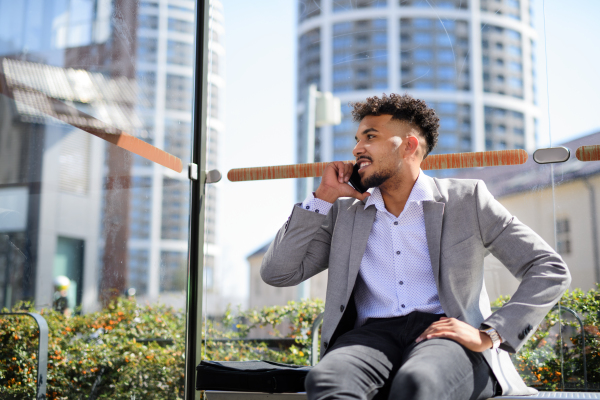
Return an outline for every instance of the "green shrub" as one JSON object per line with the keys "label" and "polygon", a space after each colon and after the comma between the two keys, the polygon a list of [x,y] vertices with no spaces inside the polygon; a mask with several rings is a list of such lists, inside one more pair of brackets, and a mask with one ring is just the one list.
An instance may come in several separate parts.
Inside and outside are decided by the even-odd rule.
{"label": "green shrub", "polygon": [[[259,359],[299,365],[308,365],[311,352],[312,340],[312,325],[317,316],[324,311],[324,302],[320,299],[297,302],[291,301],[287,305],[266,307],[260,310],[238,311],[236,318],[228,308],[223,319],[217,323],[208,320],[208,339],[206,345],[206,359],[211,360],[238,361]],[[268,328],[270,337],[285,337],[294,339],[295,343],[286,349],[270,349],[266,343],[259,340],[245,340],[253,329],[263,329]],[[279,330],[286,330],[285,335]]]}
{"label": "green shrub", "polygon": [[[600,390],[600,315],[600,286],[586,293],[579,289],[565,293],[560,303],[561,312],[556,308],[551,311],[540,325],[536,332],[517,354],[512,356],[515,365],[524,379],[529,385],[541,390],[585,390],[596,391]],[[587,389],[584,380],[584,356],[580,325],[576,318],[568,312],[567,308],[577,313],[582,321],[585,333],[585,358],[587,370]],[[491,305],[500,306],[510,299],[503,296]]]}
{"label": "green shrub", "polygon": [[[183,398],[184,372],[184,334],[185,320],[184,315],[162,306],[140,306],[133,301],[121,299],[100,312],[66,318],[57,312],[46,310],[41,311],[49,326],[47,392],[48,399],[88,399],[95,381],[100,377],[96,389],[97,398],[112,399],[179,399]],[[34,398],[37,363],[35,356],[37,349],[37,327],[30,317],[0,316],[0,399]],[[138,343],[139,338],[171,338],[174,345],[162,347],[155,343]],[[22,304],[14,312],[24,312]]]}
{"label": "green shrub", "polygon": [[[100,312],[74,316],[67,318],[53,311],[45,310],[41,312],[48,323],[50,329],[47,392],[49,399],[87,399],[95,383],[96,399],[183,399],[185,352],[185,315],[163,306],[142,306],[131,300],[119,299]],[[229,361],[261,359],[307,366],[311,351],[313,320],[325,309],[322,300],[311,300],[264,308],[260,310],[238,311],[235,315],[229,309],[223,318],[217,321],[207,321],[203,335],[208,338],[203,344],[204,359]],[[564,388],[570,390],[584,390],[582,346],[579,323],[564,313],[560,324],[558,311],[552,311],[545,319],[540,328],[513,359],[527,383],[543,390],[554,390]],[[0,316],[0,399],[33,398],[35,393],[37,336],[37,327],[32,319],[28,317]],[[582,318],[586,333],[586,355],[588,379],[588,389],[600,389],[600,292],[596,289],[585,293],[577,289],[564,295],[561,305],[577,312]],[[267,330],[270,336],[294,338],[292,347],[274,349],[259,340],[245,340],[254,329]],[[140,339],[167,338],[173,340],[173,344],[162,347],[156,342],[140,343]],[[497,300],[492,306],[500,306],[509,299],[504,297]],[[561,368],[561,348],[564,362]],[[561,341],[559,326],[563,332]]]}

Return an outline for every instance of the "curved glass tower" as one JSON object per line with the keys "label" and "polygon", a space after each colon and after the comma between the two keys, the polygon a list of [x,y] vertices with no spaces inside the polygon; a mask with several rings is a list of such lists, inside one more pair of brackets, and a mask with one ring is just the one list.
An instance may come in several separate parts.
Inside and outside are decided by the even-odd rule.
{"label": "curved glass tower", "polygon": [[[298,0],[298,99],[297,116],[300,123],[304,117],[304,100],[308,84],[315,83],[320,91],[331,91],[345,103],[384,93],[407,93],[425,100],[436,109],[441,119],[440,139],[435,153],[494,150],[519,148],[533,150],[536,140],[536,122],[534,54],[536,33],[531,24],[532,18],[529,0]],[[316,133],[315,156],[317,161],[351,159],[355,131],[348,106],[343,106],[343,121],[339,126],[318,128]],[[303,124],[298,123],[297,142],[298,162],[304,161],[305,135]],[[305,193],[304,182],[298,181],[298,193]]]}

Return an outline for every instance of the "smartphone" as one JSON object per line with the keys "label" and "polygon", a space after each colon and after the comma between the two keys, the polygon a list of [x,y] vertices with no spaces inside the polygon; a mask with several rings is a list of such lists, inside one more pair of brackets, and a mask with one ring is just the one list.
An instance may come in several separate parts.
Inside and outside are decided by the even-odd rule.
{"label": "smartphone", "polygon": [[359,164],[358,163],[353,166],[353,171],[349,180],[349,182],[354,189],[355,189],[362,194],[366,192],[368,188],[364,187],[361,183],[361,178],[358,172],[360,168]]}

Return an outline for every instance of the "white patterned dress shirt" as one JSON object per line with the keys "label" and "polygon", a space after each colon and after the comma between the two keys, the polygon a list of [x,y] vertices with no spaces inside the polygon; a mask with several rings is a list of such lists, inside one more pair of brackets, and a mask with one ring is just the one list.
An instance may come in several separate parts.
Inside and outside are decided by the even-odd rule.
{"label": "white patterned dress shirt", "polygon": [[[434,199],[421,170],[402,213],[397,217],[387,211],[379,188],[374,188],[364,207],[376,206],[377,211],[361,264],[355,288],[355,301],[358,315],[355,327],[361,326],[370,318],[387,318],[406,315],[414,311],[418,311],[435,314],[443,314],[432,269],[426,235],[422,202]],[[323,214],[327,214],[333,204],[316,198],[311,193],[300,206],[305,209]]]}

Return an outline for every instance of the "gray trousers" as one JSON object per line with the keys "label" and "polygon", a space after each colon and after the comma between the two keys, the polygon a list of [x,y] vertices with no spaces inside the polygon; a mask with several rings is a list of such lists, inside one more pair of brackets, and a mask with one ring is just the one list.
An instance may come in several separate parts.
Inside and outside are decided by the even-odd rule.
{"label": "gray trousers", "polygon": [[387,399],[410,400],[471,400],[486,399],[496,394],[497,384],[491,370],[480,353],[472,352],[456,342],[446,339],[436,339],[426,340],[416,344],[415,339],[432,323],[443,316],[418,312],[414,312],[406,316],[384,319],[369,319],[365,325],[341,335],[330,347],[321,361],[311,370],[306,379],[305,385],[309,400],[340,399],[383,400]]}

